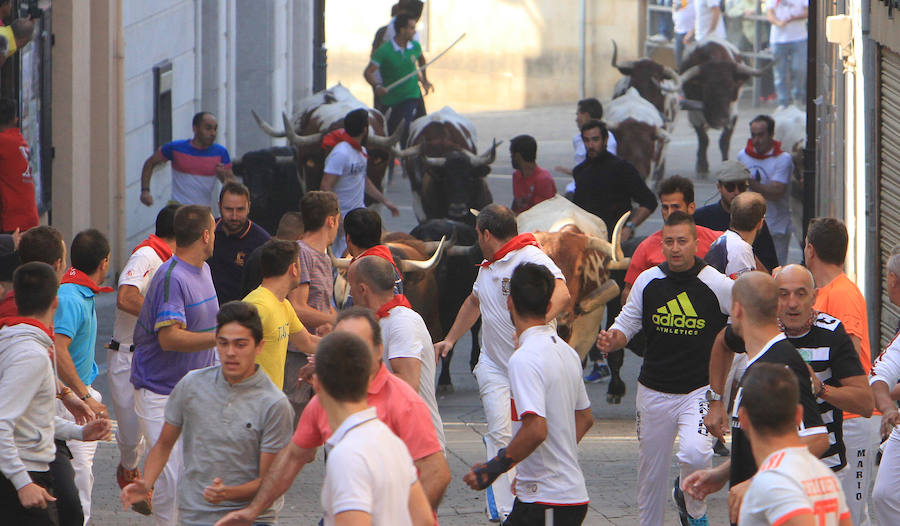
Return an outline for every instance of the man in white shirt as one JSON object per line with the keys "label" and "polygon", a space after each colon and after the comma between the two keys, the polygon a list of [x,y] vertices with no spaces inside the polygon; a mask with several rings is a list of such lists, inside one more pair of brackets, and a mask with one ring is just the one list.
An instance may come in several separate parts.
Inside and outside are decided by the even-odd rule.
{"label": "man in white shirt", "polygon": [[581,363],[577,353],[557,335],[555,330],[546,320],[556,280],[546,267],[532,263],[523,263],[516,267],[510,280],[510,294],[507,301],[519,345],[508,363],[513,403],[513,419],[522,424],[507,448],[500,450],[493,460],[475,465],[463,479],[474,489],[481,491],[516,462],[516,497],[512,512],[504,524],[512,526],[542,523],[548,509],[552,509],[553,524],[579,526],[586,515],[589,499],[583,475],[577,457],[577,444],[593,424],[590,402],[580,377]]}
{"label": "man in white shirt", "polygon": [[790,203],[790,179],[793,168],[793,162],[789,152],[784,152],[779,141],[774,140],[775,122],[769,115],[759,115],[750,122],[750,138],[745,149],[738,154],[738,160],[744,164],[750,172],[749,189],[760,194],[766,199],[767,205],[766,219],[774,244],[779,265],[786,265],[792,230]]}
{"label": "man in white shirt", "polygon": [[[346,136],[331,151],[326,158],[320,190],[333,192],[338,196],[339,206],[343,218],[350,210],[365,207],[364,196],[368,194],[377,201],[383,203],[391,212],[393,216],[399,216],[399,211],[381,192],[367,176],[368,155],[364,145],[368,136],[369,124],[368,110],[361,108],[350,112],[343,119]],[[341,230],[335,238],[332,250],[338,256],[342,255],[347,246]]]}
{"label": "man in white shirt", "polygon": [[756,192],[745,192],[735,197],[732,202],[731,215],[731,223],[729,229],[714,242],[704,257],[704,261],[732,279],[736,279],[742,274],[756,269],[757,267],[752,245],[762,227],[766,212],[766,203],[764,198]]}
{"label": "man in white shirt", "polygon": [[808,9],[808,0],[766,0],[766,17],[771,24],[770,41],[772,45],[775,65],[774,70],[774,81],[778,106],[788,106],[793,102],[800,108],[806,108],[807,47],[808,33],[807,27]]}
{"label": "man in white shirt", "polygon": [[696,15],[693,0],[674,0],[672,5],[673,9],[672,15],[674,26],[674,50],[676,65],[676,69],[680,69],[684,48],[687,43],[685,40],[688,34],[692,32],[694,28]]}
{"label": "man in white shirt", "polygon": [[[896,428],[900,421],[897,405],[891,396],[891,390],[900,380],[900,339],[895,335],[894,339],[875,361],[870,374],[870,383],[876,407],[882,413],[881,426],[881,437],[890,436],[886,441],[872,494],[872,498],[876,515],[880,524],[893,524],[900,520],[900,496],[896,490],[900,481],[900,429]],[[900,254],[895,254],[888,261],[886,271],[888,275],[886,291],[893,305],[900,305]]]}
{"label": "man in white shirt", "polygon": [[[547,320],[554,320],[570,299],[562,272],[540,248],[532,233],[518,234],[515,216],[511,210],[501,205],[492,204],[481,210],[477,218],[476,229],[481,250],[488,257],[481,264],[472,292],[464,303],[445,339],[434,345],[435,352],[445,357],[456,343],[472,326],[478,318],[482,317],[481,344],[482,352],[474,370],[487,422],[487,432],[484,437],[488,459],[492,458],[511,440],[510,387],[507,364],[514,351],[515,328],[510,320],[507,301],[510,291],[510,278],[514,269],[521,263],[530,262],[546,266],[556,279]],[[500,476],[488,490],[488,513],[491,519],[500,520],[512,510],[513,498],[510,488],[514,475]]]}
{"label": "man in white shirt", "polygon": [[795,377],[786,367],[772,363],[761,363],[749,371],[743,380],[738,415],[741,428],[749,439],[754,458],[759,467],[743,497],[738,523],[742,526],[821,524],[847,526],[852,524],[849,511],[839,482],[829,468],[809,452],[798,434],[797,426],[802,420],[802,409],[799,403],[799,388]]}
{"label": "man in white shirt", "polygon": [[721,5],[721,0],[694,0],[695,19],[693,30],[685,36],[684,40],[686,43],[693,40],[700,44],[709,38],[726,39],[725,23],[722,16]]}
{"label": "man in white shirt", "polygon": [[[580,130],[583,125],[592,120],[602,120],[603,114],[603,105],[595,98],[588,98],[579,101],[577,104],[575,121],[579,131],[573,136],[572,141],[574,151],[574,155],[572,167],[578,166],[587,159],[587,150]],[[608,134],[606,149],[610,153],[617,155],[617,142],[611,130]],[[561,166],[556,166],[555,171],[569,175],[573,175],[573,168]],[[575,192],[575,182],[571,181],[567,186],[565,190],[566,196]]]}
{"label": "man in white shirt", "polygon": [[[111,398],[118,424],[116,436],[120,454],[120,462],[116,471],[116,477],[120,488],[141,477],[139,466],[146,445],[134,407],[134,386],[130,383],[132,357],[134,352],[133,335],[138,316],[144,301],[144,295],[159,266],[170,258],[175,246],[174,217],[179,205],[173,204],[163,208],[157,215],[155,232],[133,250],[120,275],[117,293],[117,306],[112,339],[107,346],[108,374]],[[144,501],[135,503],[133,509],[145,515],[151,514],[149,495]]]}
{"label": "man in white shirt", "polygon": [[438,438],[442,446],[446,448],[446,441],[435,395],[435,377],[436,359],[431,337],[421,316],[412,309],[406,297],[401,294],[394,294],[395,277],[393,264],[383,258],[371,255],[360,258],[350,266],[348,278],[352,296],[357,304],[371,309],[379,320],[384,348],[383,360],[387,368],[410,385],[425,402],[429,409]]}
{"label": "man in white shirt", "polygon": [[334,525],[343,514],[341,524],[350,524],[351,517],[372,524],[429,526],[435,522],[431,508],[418,480],[415,467],[404,443],[392,433],[388,427],[378,419],[375,408],[367,405],[367,390],[372,359],[367,344],[355,334],[339,331],[324,337],[320,343],[316,356],[314,386],[330,423],[336,429],[326,443],[328,458],[321,496],[325,526]]}

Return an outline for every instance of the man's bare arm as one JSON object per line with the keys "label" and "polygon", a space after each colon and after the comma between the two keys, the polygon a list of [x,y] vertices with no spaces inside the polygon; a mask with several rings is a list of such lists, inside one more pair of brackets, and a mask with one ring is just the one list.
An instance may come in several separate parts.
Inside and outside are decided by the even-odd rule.
{"label": "man's bare arm", "polygon": [[591,408],[587,408],[585,409],[575,411],[576,433],[576,440],[579,444],[583,437],[594,424]]}
{"label": "man's bare arm", "polygon": [[564,280],[556,278],[555,285],[551,299],[549,311],[547,317],[548,322],[556,318],[568,305],[571,299],[569,291]]}
{"label": "man's bare arm", "polygon": [[166,351],[185,352],[196,352],[210,349],[216,346],[215,336],[215,332],[194,332],[188,331],[176,324],[162,327],[158,332],[158,338],[161,348]]}
{"label": "man's bare arm", "polygon": [[117,297],[117,308],[135,316],[139,316],[144,300],[144,296],[140,294],[139,289],[132,285],[123,285],[118,288]]}
{"label": "man's bare arm", "polygon": [[394,375],[400,378],[410,385],[414,391],[418,392],[421,376],[421,369],[422,363],[418,358],[410,357],[403,357],[399,358],[394,358],[390,359],[390,365]]}
{"label": "man's bare arm", "polygon": [[451,473],[443,451],[439,451],[413,462],[419,474],[419,481],[432,508],[437,509],[451,480]]}
{"label": "man's bare arm", "polygon": [[321,325],[328,323],[334,323],[336,319],[336,313],[333,311],[325,312],[317,310],[307,304],[310,286],[310,283],[303,283],[291,291],[287,296],[302,324],[306,327],[316,328]]}

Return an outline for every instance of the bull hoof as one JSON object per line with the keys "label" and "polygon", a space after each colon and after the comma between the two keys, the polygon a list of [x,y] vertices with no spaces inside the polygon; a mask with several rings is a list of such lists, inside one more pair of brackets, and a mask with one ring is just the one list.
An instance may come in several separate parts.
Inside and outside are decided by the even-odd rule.
{"label": "bull hoof", "polygon": [[453,385],[448,383],[449,384],[438,384],[436,390],[436,394],[440,396],[452,394],[454,391]]}
{"label": "bull hoof", "polygon": [[622,400],[622,395],[608,394],[607,395],[607,403],[609,404],[616,405],[621,404]]}

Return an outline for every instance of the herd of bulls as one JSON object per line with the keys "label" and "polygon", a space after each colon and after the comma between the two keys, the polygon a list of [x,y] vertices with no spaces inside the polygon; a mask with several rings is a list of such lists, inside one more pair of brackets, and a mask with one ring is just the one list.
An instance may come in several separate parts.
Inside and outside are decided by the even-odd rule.
{"label": "herd of bulls", "polygon": [[[387,135],[385,115],[359,101],[340,83],[297,102],[293,118],[283,114],[283,127],[280,131],[253,113],[260,128],[271,137],[287,137],[290,146],[250,152],[235,162],[235,171],[251,190],[251,219],[273,232],[282,213],[297,209],[303,192],[319,188],[328,151],[322,138],[342,125],[344,114],[362,107],[369,112],[367,176],[380,190],[395,159],[401,159],[411,188],[418,225],[409,233],[386,233],[384,239],[398,262],[416,263],[404,266],[404,289],[414,308],[423,316],[434,341],[442,340],[472,287],[482,255],[474,228],[475,213],[494,200],[485,179],[496,156],[497,141],[488,151],[478,155],[476,131],[472,123],[448,107],[415,120],[409,126],[406,144],[399,144],[405,130],[402,125],[392,136]],[[644,177],[659,180],[665,171],[665,150],[679,105],[680,92],[688,101],[690,121],[698,136],[697,170],[702,177],[709,170],[706,158],[707,128],[723,129],[719,146],[725,159],[737,116],[736,103],[741,85],[759,72],[741,63],[738,53],[727,42],[709,41],[687,54],[681,74],[648,59],[617,63],[615,43],[612,64],[624,75],[603,117],[617,138],[619,156],[633,163]],[[620,293],[617,284],[609,278],[609,270],[627,268],[618,235],[627,215],[615,225],[611,244],[603,221],[558,196],[519,215],[519,230],[534,232],[540,244],[565,274],[572,302],[557,320],[558,331],[584,358],[593,343],[605,315],[605,303]],[[444,359],[438,386],[450,387],[449,362],[452,355]],[[471,366],[478,360],[478,325],[473,328]],[[443,238],[450,240],[442,254],[436,242]]]}

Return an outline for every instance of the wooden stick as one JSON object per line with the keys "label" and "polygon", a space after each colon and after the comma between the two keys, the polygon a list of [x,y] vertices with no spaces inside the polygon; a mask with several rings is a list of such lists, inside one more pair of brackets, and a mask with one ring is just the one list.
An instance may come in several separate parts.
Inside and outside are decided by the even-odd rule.
{"label": "wooden stick", "polygon": [[462,33],[459,37],[444,50],[425,64],[417,67],[414,71],[402,77],[396,81],[384,87],[388,92],[412,77],[419,74],[419,72],[424,70],[429,66],[440,58],[452,48],[466,36],[466,33]]}

